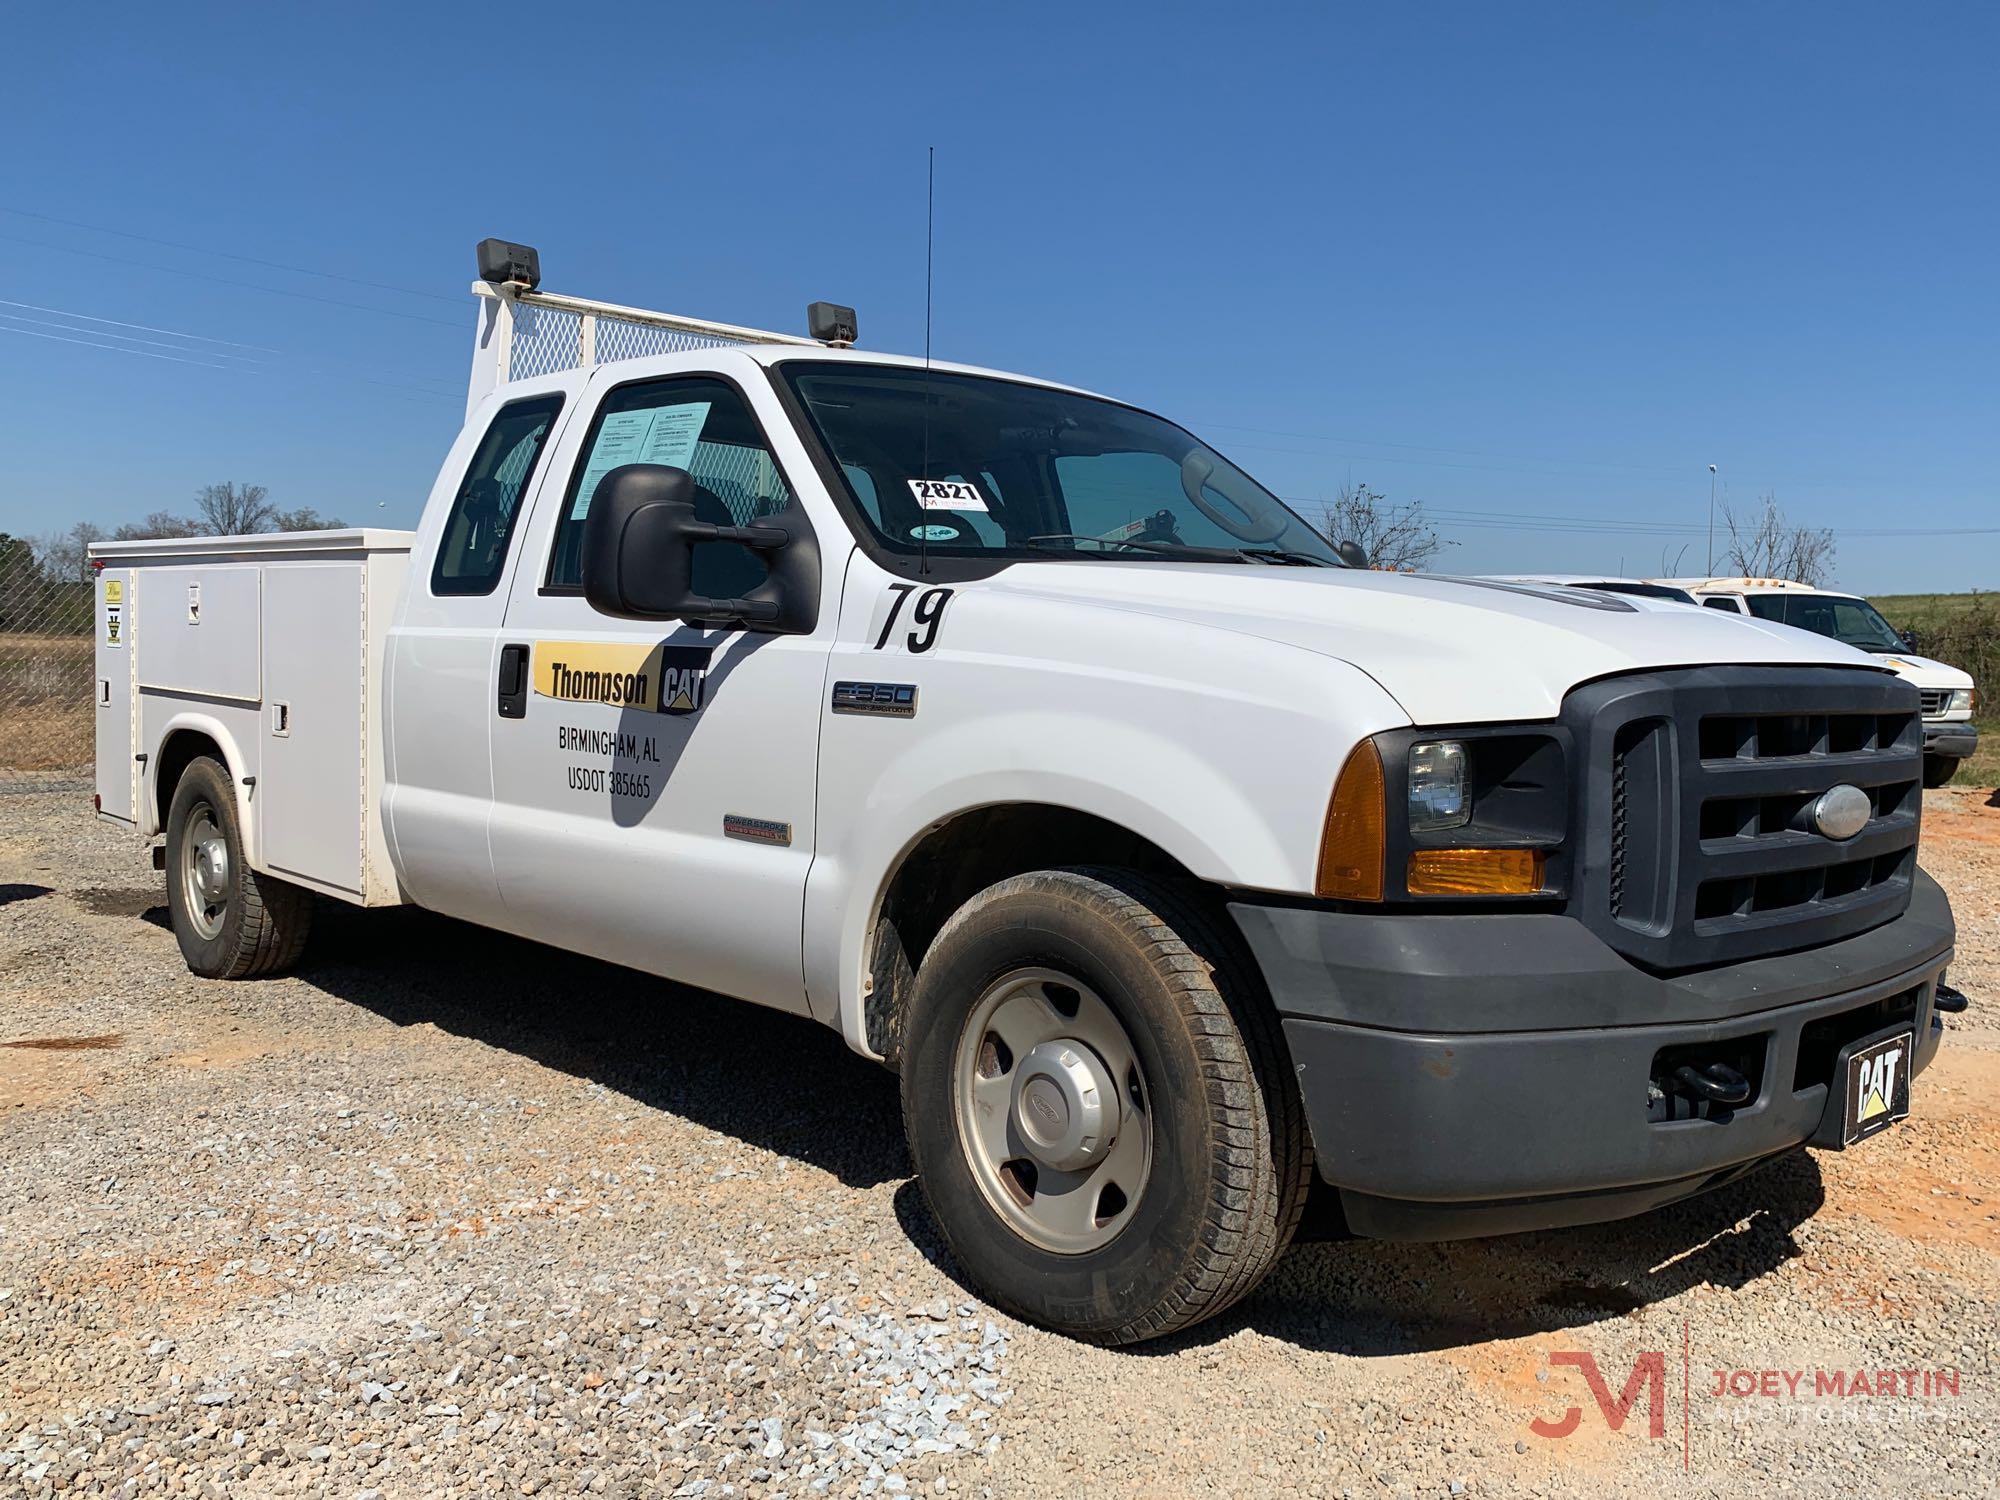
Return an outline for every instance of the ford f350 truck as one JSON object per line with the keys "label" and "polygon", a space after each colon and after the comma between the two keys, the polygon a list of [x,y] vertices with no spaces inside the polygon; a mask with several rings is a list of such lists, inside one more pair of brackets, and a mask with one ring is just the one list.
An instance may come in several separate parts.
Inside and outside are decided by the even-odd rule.
{"label": "ford f350 truck", "polygon": [[1838,641],[1671,603],[1556,587],[1368,572],[1211,447],[1171,422],[1124,403],[1018,375],[855,351],[850,313],[818,303],[805,339],[544,293],[530,251],[485,244],[470,409],[415,529],[98,544],[98,800],[101,816],[157,838],[176,936],[197,975],[270,975],[299,956],[316,899],[418,906],[818,1020],[899,1073],[908,1141],[923,1188],[962,1271],[1001,1307],[1093,1341],[1138,1341],[1213,1315],[1252,1289],[1292,1239],[1310,1190],[1356,1235],[1430,1240],[1608,1220],[1698,1193],[1804,1144],[1841,1149],[1894,1123],[1940,1041],[1955,930],[1944,894],[1917,866],[1922,728],[1916,689]]}

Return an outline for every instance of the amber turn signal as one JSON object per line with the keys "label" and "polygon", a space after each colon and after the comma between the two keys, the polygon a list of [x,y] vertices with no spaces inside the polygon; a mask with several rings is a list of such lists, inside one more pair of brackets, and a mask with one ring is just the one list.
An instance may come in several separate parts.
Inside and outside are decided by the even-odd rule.
{"label": "amber turn signal", "polygon": [[1511,896],[1535,894],[1543,889],[1546,856],[1542,850],[1456,848],[1420,850],[1411,855],[1407,871],[1407,889],[1411,895]]}
{"label": "amber turn signal", "polygon": [[1380,902],[1383,894],[1386,835],[1385,783],[1381,757],[1372,741],[1364,740],[1354,749],[1338,777],[1324,821],[1314,891],[1321,898]]}

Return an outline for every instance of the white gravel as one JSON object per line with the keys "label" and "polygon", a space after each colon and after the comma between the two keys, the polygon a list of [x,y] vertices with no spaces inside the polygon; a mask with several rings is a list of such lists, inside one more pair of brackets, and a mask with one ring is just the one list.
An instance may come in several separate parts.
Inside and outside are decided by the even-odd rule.
{"label": "white gravel", "polygon": [[[1913,1120],[1861,1151],[1790,1159],[1711,1197],[1624,1224],[1468,1245],[1304,1245],[1232,1316],[1163,1345],[1123,1353],[1085,1348],[991,1313],[956,1280],[907,1174],[892,1081],[819,1028],[415,913],[329,910],[299,977],[236,986],[196,982],[179,965],[143,849],[87,819],[74,793],[0,800],[0,1495],[759,1495],[1607,1494],[1990,1495],[1999,1489],[2000,1039],[1991,1005],[1956,1024],[1944,1062],[1918,1082]],[[1928,861],[1953,890],[1967,934],[1957,982],[2000,1001],[2000,811],[1959,796],[1927,835]],[[1711,1368],[1960,1369],[1959,1396],[1846,1403],[1712,1398]],[[1565,1349],[1592,1352],[1616,1391],[1641,1352],[1666,1352],[1668,1421],[1654,1440],[1643,1408],[1613,1435],[1575,1372],[1549,1362]],[[1573,1438],[1550,1441],[1528,1426],[1577,1404],[1586,1418]]]}

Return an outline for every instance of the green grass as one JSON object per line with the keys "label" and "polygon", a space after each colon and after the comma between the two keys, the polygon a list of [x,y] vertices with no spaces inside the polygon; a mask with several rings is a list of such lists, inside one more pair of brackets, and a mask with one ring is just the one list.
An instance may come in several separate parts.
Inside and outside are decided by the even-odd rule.
{"label": "green grass", "polygon": [[2000,706],[2000,681],[2000,615],[1993,592],[1951,594],[1918,594],[1875,597],[1871,600],[1896,629],[1918,632],[1918,652],[1971,672],[1978,684],[1980,747],[1977,753],[1963,762],[1950,785],[1989,788],[2000,784],[2000,719],[1992,716]]}
{"label": "green grass", "polygon": [[1975,601],[1992,598],[1986,593],[1961,593],[1957,594],[1918,594],[1883,596],[1872,596],[1871,601],[1896,628],[1934,633],[1953,619],[1961,618],[1975,608]]}

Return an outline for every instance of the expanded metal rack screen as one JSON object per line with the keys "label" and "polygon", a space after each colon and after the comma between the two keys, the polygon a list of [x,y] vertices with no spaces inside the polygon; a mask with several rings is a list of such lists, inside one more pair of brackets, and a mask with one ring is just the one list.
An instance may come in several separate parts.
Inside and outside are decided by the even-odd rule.
{"label": "expanded metal rack screen", "polygon": [[[610,316],[581,314],[564,309],[522,304],[516,307],[507,379],[519,379],[573,369],[583,365],[735,345],[745,342],[659,326],[651,326]],[[588,346],[585,341],[586,332],[595,333]]]}
{"label": "expanded metal rack screen", "polygon": [[475,281],[472,288],[480,307],[468,401],[468,412],[497,385],[604,363],[705,349],[767,344],[826,347],[814,339],[527,289]]}

